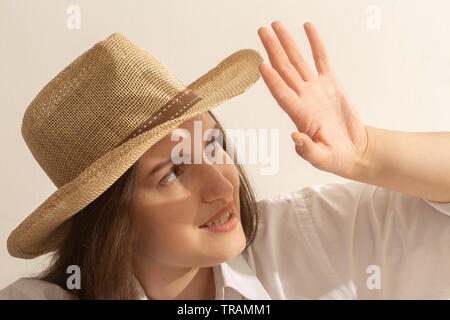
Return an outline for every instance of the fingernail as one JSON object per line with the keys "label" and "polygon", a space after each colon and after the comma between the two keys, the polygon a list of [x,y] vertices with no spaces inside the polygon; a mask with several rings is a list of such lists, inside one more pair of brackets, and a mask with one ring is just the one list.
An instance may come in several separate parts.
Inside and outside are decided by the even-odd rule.
{"label": "fingernail", "polygon": [[295,143],[298,147],[302,147],[303,146],[303,142],[301,141],[296,140]]}

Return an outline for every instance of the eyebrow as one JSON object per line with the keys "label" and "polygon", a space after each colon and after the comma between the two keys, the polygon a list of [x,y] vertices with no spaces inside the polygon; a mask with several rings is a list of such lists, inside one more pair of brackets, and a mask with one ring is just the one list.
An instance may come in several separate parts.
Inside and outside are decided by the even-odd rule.
{"label": "eyebrow", "polygon": [[[148,175],[148,177],[152,177],[154,174],[167,165],[167,164],[172,163],[172,160],[170,158],[169,160],[165,160],[158,164],[152,169]],[[218,129],[220,130],[218,123],[216,121],[216,124],[210,129]]]}

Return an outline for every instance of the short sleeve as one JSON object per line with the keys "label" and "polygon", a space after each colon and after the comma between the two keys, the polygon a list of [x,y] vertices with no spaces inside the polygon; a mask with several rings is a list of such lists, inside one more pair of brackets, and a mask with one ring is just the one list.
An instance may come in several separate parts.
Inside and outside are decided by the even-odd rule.
{"label": "short sleeve", "polygon": [[55,284],[42,280],[31,278],[23,277],[18,279],[0,291],[0,300],[76,300],[79,299],[67,291]]}
{"label": "short sleeve", "polygon": [[320,241],[328,257],[343,283],[350,281],[355,284],[358,299],[450,299],[450,204],[430,201],[373,185],[354,181],[346,183],[333,183],[303,188],[300,192],[305,202],[319,236]]}

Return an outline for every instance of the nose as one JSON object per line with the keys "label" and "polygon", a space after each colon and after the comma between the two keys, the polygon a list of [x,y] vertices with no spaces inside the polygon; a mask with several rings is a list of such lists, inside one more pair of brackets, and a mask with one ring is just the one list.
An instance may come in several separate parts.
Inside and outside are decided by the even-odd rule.
{"label": "nose", "polygon": [[222,200],[225,204],[233,198],[233,185],[231,181],[227,178],[227,174],[228,170],[230,170],[228,165],[211,163],[207,163],[204,161],[201,165],[200,172],[201,170],[201,177],[202,189],[203,201],[208,202],[212,202],[218,200]]}

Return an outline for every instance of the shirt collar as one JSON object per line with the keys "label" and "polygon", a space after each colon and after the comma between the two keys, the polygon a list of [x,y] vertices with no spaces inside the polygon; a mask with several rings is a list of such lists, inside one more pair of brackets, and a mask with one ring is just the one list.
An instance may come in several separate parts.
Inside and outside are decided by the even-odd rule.
{"label": "shirt collar", "polygon": [[[242,255],[242,253],[234,258],[213,267],[216,290],[216,299],[222,300],[237,299],[235,294],[242,295],[244,299],[253,300],[269,300],[271,299],[259,280]],[[137,288],[138,286],[138,300],[149,300],[138,279],[135,277]],[[232,290],[230,293],[230,287]]]}
{"label": "shirt collar", "polygon": [[[227,300],[232,299],[236,299],[235,295],[229,294],[227,292],[227,288],[231,288],[240,294],[246,299],[251,300],[269,300],[271,299],[257,277],[244,258],[242,254],[241,254],[226,262],[224,262],[213,268],[215,277],[216,288],[216,299],[223,299]],[[217,293],[217,289],[221,290]]]}

